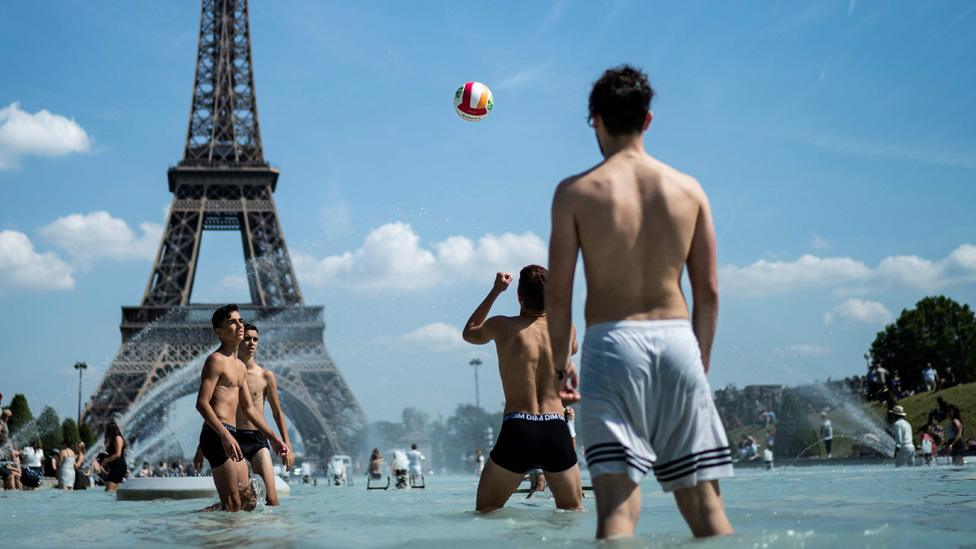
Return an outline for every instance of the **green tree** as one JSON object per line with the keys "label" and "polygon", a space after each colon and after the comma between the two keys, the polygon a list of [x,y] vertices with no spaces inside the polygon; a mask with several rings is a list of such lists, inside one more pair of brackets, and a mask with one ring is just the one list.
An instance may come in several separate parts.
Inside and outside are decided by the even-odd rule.
{"label": "green tree", "polygon": [[91,429],[85,422],[78,426],[78,431],[81,441],[85,443],[86,447],[90,448],[94,442],[95,438],[93,433]]}
{"label": "green tree", "polygon": [[791,391],[785,391],[777,415],[776,432],[774,450],[775,455],[781,459],[792,459],[798,457],[804,450],[818,442],[818,435],[809,422],[808,415],[809,411]]}
{"label": "green tree", "polygon": [[12,415],[8,423],[11,433],[17,433],[21,427],[30,423],[34,419],[26,398],[23,394],[14,394],[9,407],[12,413]]}
{"label": "green tree", "polygon": [[413,407],[407,407],[402,412],[402,423],[405,433],[409,435],[427,435],[429,427],[429,415],[425,412]]}
{"label": "green tree", "polygon": [[404,434],[402,424],[385,421],[378,421],[370,424],[371,437],[370,438],[370,443],[383,452],[397,445],[400,439]]}
{"label": "green tree", "polygon": [[469,404],[463,404],[457,406],[455,416],[449,417],[446,424],[447,432],[447,444],[449,449],[457,454],[473,454],[478,447],[487,455],[494,441],[488,439],[488,429],[492,429],[494,435],[497,435],[500,424],[500,414],[489,414],[482,408]]}
{"label": "green tree", "polygon": [[40,440],[43,448],[46,454],[50,454],[53,450],[62,448],[63,444],[63,433],[60,420],[56,412],[50,406],[46,406],[42,411],[36,423]]}
{"label": "green tree", "polygon": [[942,376],[947,368],[951,368],[959,382],[976,381],[976,317],[968,305],[962,305],[944,296],[934,296],[921,299],[913,309],[903,310],[895,322],[887,325],[876,337],[870,348],[872,362],[882,365],[892,373],[897,370],[902,380],[903,387],[914,388],[921,384],[921,373],[929,361]]}
{"label": "green tree", "polygon": [[75,421],[70,418],[66,418],[61,425],[62,429],[62,433],[63,443],[67,446],[74,448],[81,439],[78,427]]}

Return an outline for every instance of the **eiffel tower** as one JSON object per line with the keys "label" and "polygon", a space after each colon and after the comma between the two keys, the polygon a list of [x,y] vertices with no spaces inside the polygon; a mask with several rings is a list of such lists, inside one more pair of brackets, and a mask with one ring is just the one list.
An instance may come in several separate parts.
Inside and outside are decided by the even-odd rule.
{"label": "eiffel tower", "polygon": [[[190,303],[203,230],[240,231],[251,301],[241,307],[242,317],[260,327],[262,340],[256,359],[276,374],[284,412],[302,437],[306,457],[322,464],[333,454],[354,452],[365,426],[364,414],[325,348],[322,306],[305,306],[280,226],[273,196],[280,172],[263,159],[252,67],[247,0],[203,0],[192,103],[183,159],[168,171],[169,190],[174,196],[159,250],[140,306],[123,306],[121,327],[123,343],[86,410],[85,421],[98,433],[109,420],[127,418],[122,427],[131,443],[150,439],[165,421],[166,410],[173,401],[198,390],[200,361],[218,345],[208,319],[218,305]],[[139,409],[137,416],[125,418],[129,409]]]}

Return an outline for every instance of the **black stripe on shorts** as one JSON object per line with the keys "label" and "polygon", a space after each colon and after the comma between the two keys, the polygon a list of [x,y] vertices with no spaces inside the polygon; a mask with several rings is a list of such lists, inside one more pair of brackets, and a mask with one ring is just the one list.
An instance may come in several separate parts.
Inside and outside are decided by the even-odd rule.
{"label": "black stripe on shorts", "polygon": [[668,472],[662,473],[655,471],[655,474],[659,482],[665,482],[675,480],[694,473],[700,470],[718,466],[731,465],[731,452],[724,454],[712,455],[701,457],[696,457],[693,461],[687,462],[678,467],[672,467]]}
{"label": "black stripe on shorts", "polygon": [[693,453],[672,461],[662,464],[657,464],[653,466],[656,475],[668,475],[675,471],[686,467],[701,460],[721,456],[731,456],[731,448],[726,446]]}

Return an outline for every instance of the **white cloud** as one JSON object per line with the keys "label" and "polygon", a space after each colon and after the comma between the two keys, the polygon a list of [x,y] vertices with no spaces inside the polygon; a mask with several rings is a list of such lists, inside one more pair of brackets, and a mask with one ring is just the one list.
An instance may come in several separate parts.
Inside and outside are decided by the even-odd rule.
{"label": "white cloud", "polygon": [[159,224],[144,222],[139,225],[142,234],[138,235],[123,220],[114,218],[106,211],[98,211],[85,214],[73,214],[59,218],[40,229],[40,233],[47,241],[67,253],[79,264],[88,268],[95,260],[103,258],[117,260],[154,260],[163,229]]}
{"label": "white cloud", "polygon": [[885,324],[893,319],[892,313],[880,302],[866,300],[855,298],[850,298],[837,306],[832,310],[826,313],[824,317],[824,323],[829,326],[842,321],[851,322],[856,322],[872,324]]}
{"label": "white cloud", "polygon": [[766,296],[826,287],[842,289],[847,295],[869,293],[880,288],[905,287],[925,291],[935,291],[950,285],[976,282],[976,246],[964,243],[943,259],[934,261],[916,256],[893,256],[882,259],[876,268],[871,268],[862,262],[847,257],[820,257],[807,254],[794,261],[771,261],[761,260],[744,267],[729,265],[721,267],[719,271],[721,287],[724,293],[732,296],[749,297]]}
{"label": "white cloud", "polygon": [[295,266],[302,283],[314,286],[341,286],[365,290],[417,290],[455,281],[478,279],[490,280],[493,273],[500,270],[516,271],[527,263],[543,263],[548,250],[541,238],[531,232],[520,234],[485,235],[476,242],[465,236],[453,236],[425,247],[419,236],[408,224],[397,222],[383,225],[370,232],[360,248],[341,254],[318,259],[308,255],[296,254],[294,258]]}
{"label": "white cloud", "polygon": [[868,281],[872,275],[872,270],[862,263],[850,258],[822,258],[807,254],[792,262],[760,260],[745,267],[738,267],[731,265],[721,267],[719,272],[722,291],[735,296],[762,296],[787,293],[805,289]]}
{"label": "white cloud", "polygon": [[944,259],[937,261],[932,261],[916,256],[898,256],[886,258],[881,261],[878,270],[878,278],[885,282],[924,290],[935,290],[951,284],[972,282],[976,281],[976,246],[969,244],[963,244],[957,248]]}
{"label": "white cloud", "polygon": [[35,251],[33,245],[27,235],[16,231],[6,230],[0,232],[0,295],[12,289],[47,290],[71,290],[75,285],[71,266],[65,262],[52,252],[41,254]]}
{"label": "white cloud", "polygon": [[437,350],[450,350],[462,347],[464,343],[462,337],[461,332],[458,328],[444,323],[436,322],[421,327],[407,334],[400,336],[400,340],[404,342],[419,345]]}
{"label": "white cloud", "polygon": [[780,357],[791,357],[795,358],[800,357],[810,357],[823,356],[831,353],[831,349],[826,347],[819,346],[808,344],[798,344],[783,348],[775,348],[773,353]]}
{"label": "white cloud", "polygon": [[54,157],[77,153],[90,152],[94,141],[82,127],[72,119],[43,110],[32,114],[21,110],[19,103],[13,102],[8,106],[0,109],[0,170],[17,168],[19,159],[25,156],[34,155]]}

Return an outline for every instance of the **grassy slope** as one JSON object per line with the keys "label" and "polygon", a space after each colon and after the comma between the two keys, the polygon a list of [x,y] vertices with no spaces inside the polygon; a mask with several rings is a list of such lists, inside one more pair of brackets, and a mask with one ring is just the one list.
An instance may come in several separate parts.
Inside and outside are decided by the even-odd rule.
{"label": "grassy slope", "polygon": [[[937,407],[936,398],[940,396],[961,409],[964,427],[964,439],[976,437],[976,382],[933,393],[921,393],[901,400],[897,403],[904,407],[909,421],[916,432],[927,420],[929,411]],[[861,430],[856,422],[839,411],[830,412],[835,435],[833,450],[834,457],[846,457],[851,454],[852,444],[851,438],[857,435]],[[735,448],[744,434],[752,435],[763,448],[765,441],[765,427],[747,426],[728,432],[730,444]],[[858,406],[884,423],[886,410],[882,404],[876,403],[869,404],[863,403]],[[812,429],[819,434],[820,414],[815,412],[808,417]],[[822,445],[809,450],[804,457],[825,457]]]}

